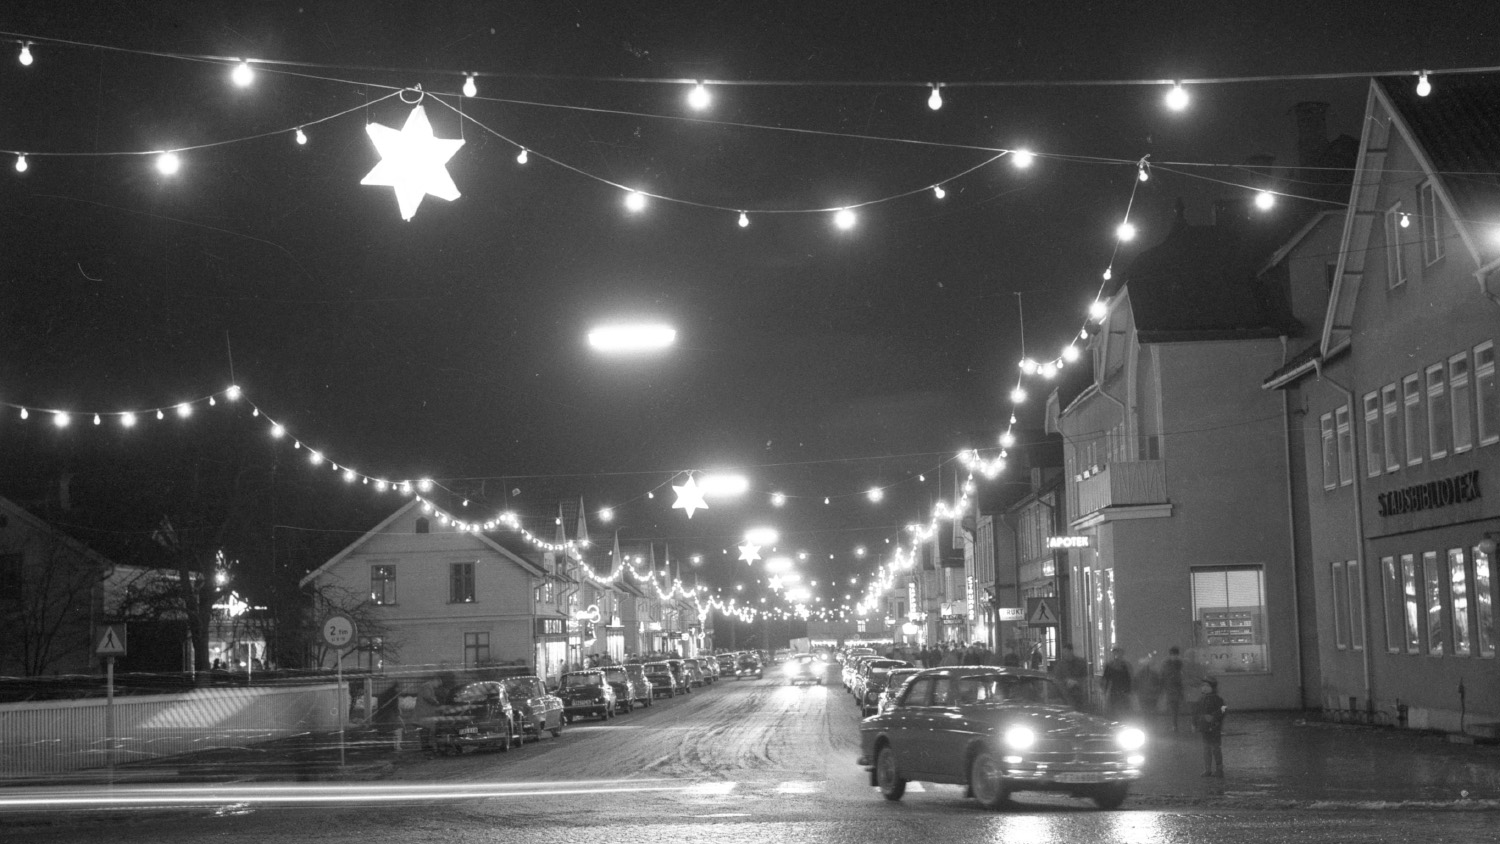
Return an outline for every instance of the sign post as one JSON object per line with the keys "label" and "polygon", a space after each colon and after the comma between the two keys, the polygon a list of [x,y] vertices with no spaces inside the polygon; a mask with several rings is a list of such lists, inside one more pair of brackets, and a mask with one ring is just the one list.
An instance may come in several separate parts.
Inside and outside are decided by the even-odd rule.
{"label": "sign post", "polygon": [[348,615],[334,614],[325,618],[321,626],[323,641],[335,650],[337,686],[336,703],[338,708],[340,769],[345,766],[345,724],[347,717],[348,707],[345,701],[345,689],[342,678],[342,661],[345,647],[356,639],[356,625]]}
{"label": "sign post", "polygon": [[123,623],[105,625],[96,648],[96,655],[105,657],[107,693],[105,715],[105,732],[107,764],[112,782],[115,759],[114,690],[114,669],[116,656],[123,656],[127,654],[127,625]]}

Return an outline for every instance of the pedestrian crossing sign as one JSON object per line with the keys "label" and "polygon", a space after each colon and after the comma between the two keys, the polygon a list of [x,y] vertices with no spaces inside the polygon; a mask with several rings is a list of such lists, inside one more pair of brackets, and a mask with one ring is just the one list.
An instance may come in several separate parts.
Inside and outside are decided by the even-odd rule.
{"label": "pedestrian crossing sign", "polygon": [[1027,598],[1026,618],[1028,626],[1058,626],[1061,622],[1051,602],[1056,599],[1046,597],[1038,598]]}
{"label": "pedestrian crossing sign", "polygon": [[127,631],[126,624],[117,624],[105,625],[96,648],[96,656],[124,656],[127,652]]}

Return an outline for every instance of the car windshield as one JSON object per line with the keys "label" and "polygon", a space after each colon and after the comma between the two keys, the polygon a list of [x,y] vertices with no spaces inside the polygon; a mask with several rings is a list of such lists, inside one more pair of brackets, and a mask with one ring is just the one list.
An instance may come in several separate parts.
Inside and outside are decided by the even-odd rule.
{"label": "car windshield", "polygon": [[562,684],[563,688],[581,688],[593,686],[600,686],[603,682],[602,676],[598,674],[568,674],[563,677]]}
{"label": "car windshield", "polygon": [[618,668],[605,669],[605,677],[611,682],[618,682],[623,683],[628,681],[629,677],[625,670]]}
{"label": "car windshield", "polygon": [[532,697],[537,694],[536,687],[536,681],[528,678],[515,678],[505,681],[505,685],[508,693],[513,697]]}
{"label": "car windshield", "polygon": [[960,676],[956,682],[957,703],[961,705],[977,703],[996,702],[1047,705],[1069,705],[1068,698],[1051,678],[1023,675],[981,675],[977,676]]}
{"label": "car windshield", "polygon": [[495,688],[482,684],[470,684],[454,689],[450,697],[451,702],[455,704],[469,704],[482,702],[495,692]]}

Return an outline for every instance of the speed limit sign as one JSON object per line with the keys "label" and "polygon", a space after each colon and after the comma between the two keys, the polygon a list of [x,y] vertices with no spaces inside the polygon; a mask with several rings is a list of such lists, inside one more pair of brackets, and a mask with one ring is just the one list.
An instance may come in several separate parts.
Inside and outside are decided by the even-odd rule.
{"label": "speed limit sign", "polygon": [[321,628],[323,640],[330,646],[337,649],[345,648],[354,640],[356,633],[356,627],[354,621],[346,615],[336,614],[327,617],[323,622]]}

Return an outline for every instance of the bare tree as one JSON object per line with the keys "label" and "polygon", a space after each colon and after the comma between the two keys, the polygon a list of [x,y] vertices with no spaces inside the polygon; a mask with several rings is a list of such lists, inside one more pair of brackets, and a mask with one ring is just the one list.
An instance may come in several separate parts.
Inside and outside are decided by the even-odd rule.
{"label": "bare tree", "polygon": [[312,600],[306,628],[300,633],[311,655],[311,664],[321,666],[332,653],[322,639],[320,627],[321,620],[332,614],[339,613],[346,615],[356,624],[359,639],[355,650],[365,653],[378,653],[384,658],[398,658],[402,642],[391,637],[391,627],[375,614],[375,606],[367,595],[362,595],[341,586],[309,584]]}
{"label": "bare tree", "polygon": [[28,677],[52,673],[87,670],[91,646],[92,625],[102,591],[101,584],[110,571],[106,564],[53,530],[11,531],[12,540],[0,549],[0,665]]}

